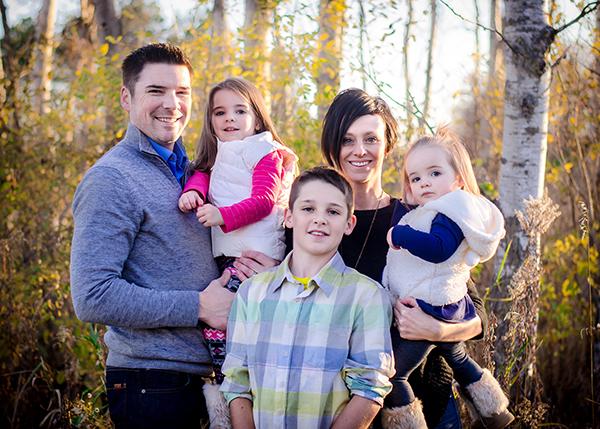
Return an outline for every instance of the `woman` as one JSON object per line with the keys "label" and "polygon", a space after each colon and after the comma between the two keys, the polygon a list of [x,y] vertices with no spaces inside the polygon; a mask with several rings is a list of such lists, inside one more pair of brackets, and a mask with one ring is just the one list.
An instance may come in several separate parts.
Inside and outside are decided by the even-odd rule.
{"label": "woman", "polygon": [[[383,162],[398,140],[398,126],[387,104],[380,98],[371,96],[359,89],[348,89],[339,93],[333,101],[325,116],[321,141],[321,150],[328,163],[342,173],[353,187],[355,198],[355,213],[358,221],[353,232],[342,240],[340,252],[347,265],[380,282],[385,263],[388,247],[386,239],[387,232],[391,225],[394,209],[401,203],[384,191],[382,185]],[[439,353],[433,351],[422,367],[414,371],[409,380],[415,395],[421,399],[428,428],[461,428],[460,419],[452,391],[452,372]],[[418,306],[408,307],[397,301],[394,308],[397,328],[392,326],[392,339],[398,338],[400,329],[403,338],[414,340],[424,339],[431,341],[463,341],[476,337],[481,337],[486,320],[483,304],[474,287],[470,286],[469,293],[476,307],[479,316],[467,322],[452,324],[441,322],[426,314]],[[250,275],[263,270],[274,263],[267,256],[248,251],[238,262],[236,266],[243,274]]]}

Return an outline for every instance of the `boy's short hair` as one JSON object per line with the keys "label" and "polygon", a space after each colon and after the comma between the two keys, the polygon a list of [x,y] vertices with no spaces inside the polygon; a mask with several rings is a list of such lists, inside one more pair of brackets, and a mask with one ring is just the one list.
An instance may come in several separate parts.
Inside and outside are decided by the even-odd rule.
{"label": "boy's short hair", "polygon": [[320,181],[331,185],[341,191],[345,198],[348,211],[348,218],[352,215],[354,207],[354,197],[352,188],[348,181],[339,173],[335,169],[325,166],[317,166],[302,172],[294,181],[291,187],[289,201],[289,209],[293,211],[293,206],[298,196],[303,185],[313,181]]}
{"label": "boy's short hair", "polygon": [[133,96],[135,85],[143,69],[146,64],[165,64],[182,65],[187,67],[191,76],[193,73],[192,65],[186,54],[177,46],[167,43],[152,43],[139,48],[131,52],[124,60],[122,64],[122,74],[123,84]]}

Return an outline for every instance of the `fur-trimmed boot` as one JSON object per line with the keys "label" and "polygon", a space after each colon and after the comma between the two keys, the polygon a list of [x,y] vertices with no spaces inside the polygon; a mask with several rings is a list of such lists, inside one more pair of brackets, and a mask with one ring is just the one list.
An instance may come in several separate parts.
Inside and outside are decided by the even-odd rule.
{"label": "fur-trimmed boot", "polygon": [[480,380],[466,386],[467,400],[467,404],[471,415],[475,421],[470,428],[474,429],[501,429],[506,427],[514,420],[514,416],[508,409],[509,401],[498,382],[493,376],[488,369],[483,369],[483,374]]}
{"label": "fur-trimmed boot", "polygon": [[381,421],[383,429],[427,429],[425,418],[423,414],[421,401],[419,399],[415,399],[414,401],[407,405],[391,408],[384,408],[382,411]]}
{"label": "fur-trimmed boot", "polygon": [[221,385],[217,384],[213,384],[206,382],[203,387],[203,391],[210,422],[210,429],[231,429],[230,415],[228,406],[223,395],[219,390]]}

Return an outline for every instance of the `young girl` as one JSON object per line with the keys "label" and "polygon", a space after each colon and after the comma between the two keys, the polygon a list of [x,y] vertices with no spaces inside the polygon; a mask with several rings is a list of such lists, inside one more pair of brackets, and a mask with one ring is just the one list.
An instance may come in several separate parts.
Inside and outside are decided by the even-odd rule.
{"label": "young girl", "polygon": [[[432,137],[421,137],[406,152],[402,178],[404,202],[418,206],[413,209],[403,208],[400,221],[388,231],[389,252],[382,282],[403,305],[417,305],[426,313],[445,322],[462,322],[475,317],[475,308],[466,291],[471,269],[479,263],[490,259],[495,253],[499,242],[505,234],[503,217],[499,210],[480,194],[468,153],[457,137],[442,129]],[[386,402],[382,417],[383,427],[392,428],[403,427],[426,428],[420,401],[415,397],[407,379],[434,347],[439,347],[454,373],[454,377],[466,392],[475,409],[479,427],[504,428],[515,418],[507,409],[508,400],[498,383],[487,369],[483,369],[466,354],[464,343],[450,343],[406,340],[401,338],[393,347],[397,373],[392,379],[393,389]]]}
{"label": "young girl", "polygon": [[[196,210],[197,219],[205,226],[211,226],[213,254],[221,271],[228,269],[233,273],[227,287],[235,293],[240,282],[232,265],[235,257],[240,257],[243,250],[257,250],[277,260],[283,260],[285,249],[283,222],[283,211],[287,204],[289,191],[296,169],[297,157],[289,148],[285,147],[276,132],[267,111],[262,97],[255,86],[241,78],[229,78],[213,87],[209,94],[203,129],[196,151],[196,158],[192,166],[196,170],[186,184],[179,200],[179,208],[183,211]],[[225,348],[225,332],[204,326],[203,333],[215,367],[216,380],[219,385],[223,378],[220,368],[224,360]]]}

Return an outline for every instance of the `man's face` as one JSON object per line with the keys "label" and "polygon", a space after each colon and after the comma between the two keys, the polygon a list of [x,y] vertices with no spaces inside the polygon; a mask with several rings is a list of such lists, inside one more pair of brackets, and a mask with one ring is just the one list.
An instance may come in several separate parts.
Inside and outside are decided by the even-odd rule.
{"label": "man's face", "polygon": [[181,135],[189,120],[189,113],[191,105],[191,78],[187,66],[161,63],[145,64],[135,85],[133,94],[123,86],[121,90],[121,105],[129,114],[131,123],[147,136],[156,142],[172,150],[175,142]]}

